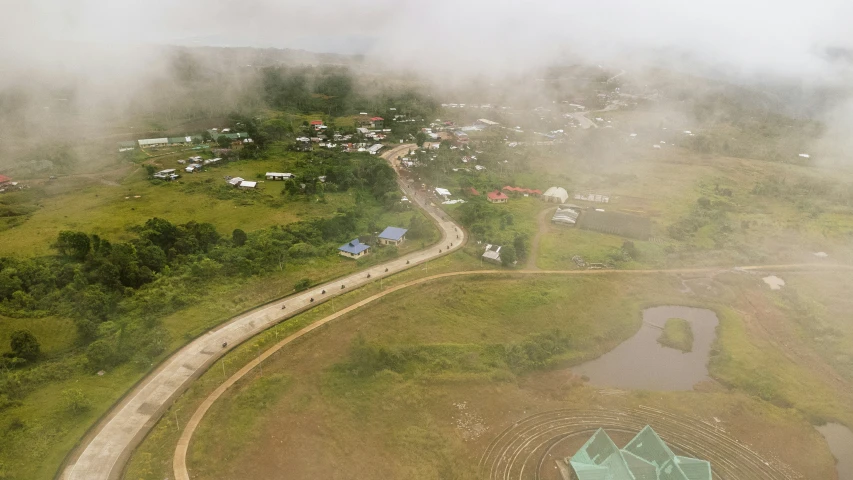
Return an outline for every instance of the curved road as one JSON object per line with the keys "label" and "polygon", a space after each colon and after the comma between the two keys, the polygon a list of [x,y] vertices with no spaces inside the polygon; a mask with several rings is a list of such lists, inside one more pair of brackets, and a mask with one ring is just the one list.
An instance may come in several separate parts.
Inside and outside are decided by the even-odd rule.
{"label": "curved road", "polygon": [[[420,206],[432,217],[442,233],[442,238],[436,245],[369,268],[318,286],[243,314],[201,336],[176,352],[145,378],[102,420],[93,433],[87,436],[85,445],[78,448],[76,457],[71,457],[59,478],[69,480],[109,480],[118,478],[130,454],[173,401],[196,378],[227,351],[271,326],[306,310],[332,297],[422,263],[460,248],[466,240],[465,232],[443,213],[432,205],[428,198],[409,189],[398,175],[398,183],[410,200]],[[382,155],[397,169],[396,156],[414,146],[407,144],[398,146]]]}
{"label": "curved road", "polygon": [[708,274],[729,271],[794,270],[806,269],[811,270],[853,270],[852,266],[833,264],[782,264],[774,265],[734,267],[706,267],[671,269],[625,270],[487,270],[473,270],[442,273],[417,279],[391,287],[336,312],[303,328],[280,341],[246,364],[208,395],[195,411],[182,431],[177,443],[173,458],[173,471],[175,480],[190,480],[187,464],[187,456],[189,445],[196,430],[210,408],[230,387],[276,352],[295,340],[316,329],[351,312],[394,292],[441,278],[475,275],[563,275],[580,276],[621,274],[636,275],[659,274]]}

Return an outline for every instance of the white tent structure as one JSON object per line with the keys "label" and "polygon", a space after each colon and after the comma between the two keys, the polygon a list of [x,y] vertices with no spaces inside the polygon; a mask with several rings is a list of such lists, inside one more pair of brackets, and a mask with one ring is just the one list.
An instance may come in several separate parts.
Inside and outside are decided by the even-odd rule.
{"label": "white tent structure", "polygon": [[571,225],[575,225],[579,216],[579,209],[573,208],[564,205],[560,205],[552,217],[551,221],[556,224]]}
{"label": "white tent structure", "polygon": [[559,203],[561,204],[566,202],[568,198],[568,193],[564,188],[560,187],[551,187],[546,190],[542,196],[543,200],[552,203]]}

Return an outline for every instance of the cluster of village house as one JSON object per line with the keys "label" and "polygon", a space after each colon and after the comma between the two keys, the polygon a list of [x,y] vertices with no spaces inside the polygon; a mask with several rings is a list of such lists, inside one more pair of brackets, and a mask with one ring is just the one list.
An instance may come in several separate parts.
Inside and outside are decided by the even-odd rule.
{"label": "cluster of village house", "polygon": [[[340,255],[346,258],[360,258],[369,254],[371,246],[357,238],[343,245],[338,248]],[[389,226],[380,233],[377,238],[378,245],[388,245],[399,246],[404,242],[407,229],[397,227]]]}
{"label": "cluster of village house", "polygon": [[18,189],[22,187],[18,182],[14,181],[9,177],[0,174],[0,193],[4,193],[13,189]]}
{"label": "cluster of village house", "polygon": [[357,126],[356,130],[365,141],[352,143],[353,135],[334,133],[331,139],[323,132],[328,128],[322,120],[314,120],[310,122],[310,127],[314,132],[314,136],[308,137],[303,136],[296,138],[297,149],[301,151],[312,151],[313,144],[330,149],[339,149],[344,152],[365,152],[375,155],[384,147],[379,142],[384,141],[392,129],[384,129],[384,119],[380,117],[371,117],[362,112],[355,120]]}
{"label": "cluster of village house", "polygon": [[[551,220],[556,224],[574,224],[582,208],[572,205],[564,205],[569,196],[566,190],[561,187],[550,187],[544,193],[540,190],[511,186],[505,186],[501,189],[491,191],[486,194],[486,199],[491,203],[499,204],[506,203],[510,200],[511,196],[530,196],[539,197],[546,202],[559,204],[557,212]],[[490,244],[486,244],[484,253],[482,255],[483,260],[498,263],[502,261],[500,254],[502,246]],[[437,187],[432,190],[436,197],[440,199],[444,205],[464,202],[464,200],[451,198],[451,192],[445,188]],[[570,222],[561,221],[560,212],[565,209],[575,213]],[[481,196],[480,192],[470,186],[465,192],[471,196]]]}

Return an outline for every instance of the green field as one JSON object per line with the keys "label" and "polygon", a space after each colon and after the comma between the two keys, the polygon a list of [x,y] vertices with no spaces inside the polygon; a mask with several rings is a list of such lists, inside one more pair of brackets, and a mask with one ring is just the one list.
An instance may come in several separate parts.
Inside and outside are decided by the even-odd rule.
{"label": "green field", "polygon": [[[33,364],[4,373],[0,387],[0,427],[6,433],[0,437],[0,478],[44,478],[53,476],[63,458],[86,431],[131,386],[167,356],[193,338],[240,313],[293,292],[295,284],[305,279],[314,284],[340,276],[435,242],[439,233],[428,220],[424,238],[409,241],[399,248],[386,247],[355,263],[324,249],[313,257],[288,259],[282,267],[259,275],[223,277],[212,284],[196,285],[183,293],[186,305],[156,320],[166,333],[163,352],[151,358],[137,358],[108,369],[102,377],[95,374],[87,360],[85,345],[79,343],[74,321],[64,317],[10,318],[0,317],[0,353],[8,353],[11,333],[22,328],[34,334],[40,343],[43,356]],[[30,256],[51,255],[59,231],[71,229],[97,235],[114,243],[138,237],[138,226],[155,216],[176,223],[194,221],[212,223],[223,237],[230,238],[230,231],[238,227],[249,233],[275,226],[330,217],[357,205],[355,196],[349,192],[327,192],[320,198],[292,198],[282,195],[283,182],[261,181],[259,191],[241,191],[224,186],[223,174],[255,179],[267,171],[303,171],[304,155],[272,149],[267,159],[235,161],[183,176],[179,181],[166,183],[147,180],[143,169],[131,164],[100,177],[87,175],[61,177],[53,181],[34,184],[30,189],[0,197],[3,204],[32,210],[0,230],[0,255]],[[424,218],[420,211],[409,209],[388,209],[369,197],[357,206],[364,215],[355,227],[359,236],[373,233],[368,227],[381,229],[388,225],[408,227],[414,216]],[[154,158],[155,168],[176,168],[181,154]],[[172,289],[184,288],[176,277]]]}
{"label": "green field", "polygon": [[[239,191],[225,187],[224,175],[241,176],[250,181],[269,171],[288,171],[297,161],[297,157],[290,153],[268,160],[243,160],[208,168],[201,173],[185,174],[176,182],[155,184],[147,179],[144,169],[129,165],[118,173],[104,178],[78,177],[61,177],[51,183],[36,187],[29,191],[0,197],[0,201],[11,204],[20,198],[22,204],[35,205],[35,210],[25,216],[21,223],[11,228],[0,228],[0,255],[42,255],[51,253],[50,246],[60,230],[78,230],[90,232],[118,241],[131,238],[133,234],[128,229],[156,216],[176,223],[192,221],[212,223],[222,232],[229,232],[236,228],[249,232],[275,225],[330,215],[339,208],[354,205],[353,197],[348,193],[326,193],[326,202],[285,201],[280,194],[284,183],[262,180],[257,191]],[[154,160],[157,169],[182,167],[176,160],[185,156],[169,156]]]}
{"label": "green field", "polygon": [[[645,404],[693,415],[715,415],[739,425],[729,430],[769,457],[792,448],[811,453],[786,461],[800,471],[832,471],[832,457],[806,420],[833,412],[833,418],[851,418],[853,411],[841,405],[850,394],[838,391],[787,359],[766,364],[779,350],[766,347],[764,339],[744,331],[745,320],[723,305],[740,303],[745,295],[760,295],[760,285],[734,276],[720,279],[722,290],[693,299],[679,292],[676,276],[657,275],[646,277],[597,276],[592,278],[533,276],[523,278],[474,276],[439,280],[391,294],[378,303],[340,319],[302,342],[289,346],[224,395],[207,414],[191,445],[189,461],[193,474],[201,478],[241,475],[262,477],[274,470],[285,469],[299,476],[331,474],[344,460],[360,478],[411,476],[438,479],[448,469],[461,478],[477,478],[473,467],[487,442],[510,420],[531,411],[594,404],[616,406]],[[710,373],[732,387],[708,386],[695,392],[635,392],[623,397],[601,397],[594,388],[564,374],[566,367],[605,352],[637,330],[641,308],[654,304],[688,304],[722,311],[720,331]],[[169,474],[176,432],[174,421],[167,414],[135,455],[126,478],[157,479]],[[202,396],[216,387],[223,374],[213,367],[179,404],[177,412],[186,419]],[[485,434],[470,437],[456,426],[459,402],[467,403],[489,427]],[[780,375],[780,383],[808,386],[806,391],[785,388],[785,397],[765,398],[751,387],[769,376]],[[271,332],[226,362],[229,373],[274,339]],[[800,432],[781,443],[770,431]],[[734,366],[754,362],[764,367],[759,371]],[[544,340],[550,346],[537,355],[535,346]],[[529,353],[516,358],[509,353],[518,348]],[[336,447],[331,450],[312,447],[330,442]],[[584,308],[566,308],[583,298]],[[561,341],[566,341],[569,349],[561,352]]]}

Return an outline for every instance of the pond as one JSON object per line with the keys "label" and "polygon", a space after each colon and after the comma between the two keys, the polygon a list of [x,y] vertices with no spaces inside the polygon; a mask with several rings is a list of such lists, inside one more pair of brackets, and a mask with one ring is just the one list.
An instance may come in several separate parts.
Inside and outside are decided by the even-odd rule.
{"label": "pond", "polygon": [[[680,306],[660,306],[643,310],[643,325],[635,335],[601,357],[572,368],[574,373],[588,377],[593,384],[618,388],[674,391],[679,390],[691,390],[696,383],[710,379],[707,367],[711,346],[716,336],[716,328],[719,322],[715,312],[705,309]],[[663,346],[657,341],[668,318],[683,318],[691,324],[694,339],[692,351],[684,353],[679,350]]]}
{"label": "pond", "polygon": [[853,431],[843,425],[830,423],[816,428],[824,437],[829,445],[831,451],[837,461],[836,466],[839,480],[853,480]]}

